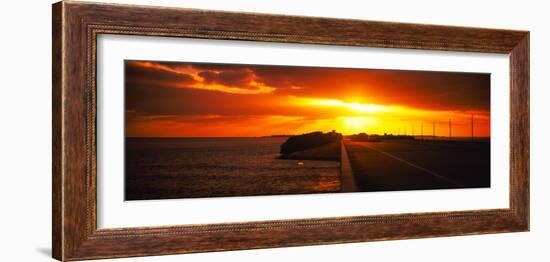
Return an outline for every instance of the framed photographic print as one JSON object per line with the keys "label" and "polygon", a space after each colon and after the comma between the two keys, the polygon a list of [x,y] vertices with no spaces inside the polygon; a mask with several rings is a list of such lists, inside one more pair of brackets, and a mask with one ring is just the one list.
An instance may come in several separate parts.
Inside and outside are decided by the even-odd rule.
{"label": "framed photographic print", "polygon": [[63,1],[53,5],[53,257],[59,260],[77,260],[398,239],[529,231],[529,32],[505,30],[242,13]]}

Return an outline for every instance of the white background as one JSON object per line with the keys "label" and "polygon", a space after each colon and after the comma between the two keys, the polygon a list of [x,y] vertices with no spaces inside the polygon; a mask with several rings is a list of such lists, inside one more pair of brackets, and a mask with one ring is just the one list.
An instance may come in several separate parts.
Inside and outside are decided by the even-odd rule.
{"label": "white background", "polygon": [[[509,60],[507,55],[473,53],[351,47],[241,41],[230,41],[138,36],[100,35],[98,42],[98,97],[98,146],[98,228],[157,226],[180,224],[190,224],[271,220],[423,212],[509,208]],[[162,200],[156,201],[124,201],[124,160],[123,156],[124,142],[124,82],[123,59],[162,61],[193,61],[227,63],[317,66],[332,66],[344,68],[367,68],[413,70],[430,70],[491,73],[491,188],[381,192],[296,195]]]}
{"label": "white background", "polygon": [[[277,261],[295,259],[326,261],[344,260],[353,261],[398,261],[402,260],[447,261],[548,261],[549,257],[546,249],[550,240],[549,184],[548,152],[550,128],[546,111],[550,113],[550,104],[546,101],[550,96],[548,73],[549,61],[550,32],[545,1],[471,1],[467,0],[447,2],[439,1],[325,1],[293,1],[289,0],[255,1],[234,0],[230,1],[135,1],[118,1],[214,9],[380,20],[519,29],[531,30],[531,159],[531,232],[461,237],[437,238],[306,247],[270,249],[127,259],[127,261],[226,261],[230,260],[249,261]],[[2,214],[0,218],[0,241],[2,245],[1,260],[10,261],[48,261],[51,253],[51,86],[51,20],[50,1],[11,1],[4,4],[0,12],[2,38],[0,53],[0,82],[3,93],[0,97],[0,174],[3,179],[0,184],[0,196]]]}

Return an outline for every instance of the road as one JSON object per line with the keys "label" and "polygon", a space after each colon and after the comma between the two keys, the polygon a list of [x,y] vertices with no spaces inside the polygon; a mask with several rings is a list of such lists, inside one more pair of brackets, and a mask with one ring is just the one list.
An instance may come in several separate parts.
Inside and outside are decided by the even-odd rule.
{"label": "road", "polygon": [[371,142],[358,142],[346,141],[345,144],[359,191],[380,191],[434,189],[465,188],[490,187],[490,144],[486,142],[433,141],[403,140],[397,141]]}
{"label": "road", "polygon": [[360,191],[355,178],[354,175],[346,148],[343,140],[340,149],[341,147],[341,192],[356,192]]}

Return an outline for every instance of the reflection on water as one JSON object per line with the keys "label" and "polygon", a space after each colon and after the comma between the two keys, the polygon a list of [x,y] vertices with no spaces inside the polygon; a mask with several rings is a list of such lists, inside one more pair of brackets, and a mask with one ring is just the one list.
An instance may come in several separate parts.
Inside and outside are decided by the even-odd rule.
{"label": "reflection on water", "polygon": [[144,199],[231,196],[313,193],[338,191],[340,187],[339,171],[340,163],[332,161],[296,160],[285,160],[277,159],[280,146],[287,138],[276,138],[130,138],[126,140],[126,199]]}

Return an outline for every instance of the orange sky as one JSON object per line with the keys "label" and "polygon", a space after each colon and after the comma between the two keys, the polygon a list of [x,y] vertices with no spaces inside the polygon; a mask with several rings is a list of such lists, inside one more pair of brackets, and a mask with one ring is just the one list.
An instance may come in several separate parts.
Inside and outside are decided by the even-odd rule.
{"label": "orange sky", "polygon": [[478,137],[490,136],[490,78],[488,74],[331,68],[192,63],[125,61],[125,76],[126,136],[133,137],[236,137],[265,136],[279,134],[298,134],[316,131],[328,131],[335,130],[346,135],[363,132],[370,133],[395,133],[420,135],[423,128],[423,135],[432,135],[434,122],[437,136],[449,136],[449,118],[452,123],[452,136],[471,136],[471,116],[474,115],[474,135]]}

